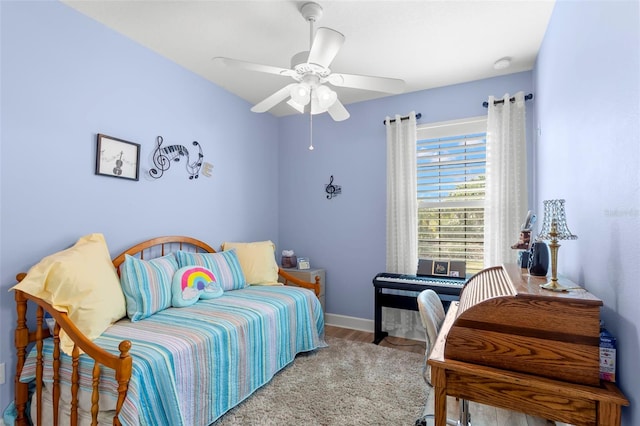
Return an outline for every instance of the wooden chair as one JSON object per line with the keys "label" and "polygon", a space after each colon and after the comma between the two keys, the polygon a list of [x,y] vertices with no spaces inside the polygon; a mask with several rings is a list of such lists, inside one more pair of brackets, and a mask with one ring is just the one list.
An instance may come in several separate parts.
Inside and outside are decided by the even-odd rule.
{"label": "wooden chair", "polygon": [[[436,292],[430,289],[427,289],[418,294],[417,301],[422,324],[425,329],[426,341],[425,360],[423,370],[423,377],[426,383],[431,387],[430,374],[430,367],[427,362],[430,352],[434,345],[446,314],[442,303]],[[447,419],[447,424],[454,426],[471,426],[470,414],[468,408],[468,401],[464,400],[459,400],[459,420]],[[434,419],[434,414],[427,414],[416,421],[416,426],[420,426],[427,425],[427,419]]]}

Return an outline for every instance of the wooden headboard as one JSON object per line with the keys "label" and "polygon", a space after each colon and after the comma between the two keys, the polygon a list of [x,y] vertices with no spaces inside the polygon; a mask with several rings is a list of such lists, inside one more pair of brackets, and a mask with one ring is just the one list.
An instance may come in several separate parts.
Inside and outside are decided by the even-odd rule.
{"label": "wooden headboard", "polygon": [[165,236],[151,239],[137,244],[127,249],[113,259],[114,266],[118,269],[125,259],[125,255],[135,256],[141,259],[159,257],[177,250],[189,250],[197,252],[202,252],[215,253],[216,251],[209,245],[197,239],[184,236]]}

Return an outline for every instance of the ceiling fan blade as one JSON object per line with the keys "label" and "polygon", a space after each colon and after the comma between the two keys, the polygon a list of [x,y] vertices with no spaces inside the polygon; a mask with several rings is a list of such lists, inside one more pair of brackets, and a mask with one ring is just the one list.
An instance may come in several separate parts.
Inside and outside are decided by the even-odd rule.
{"label": "ceiling fan blade", "polygon": [[249,62],[223,57],[216,57],[212,59],[214,62],[233,68],[242,69],[251,71],[267,73],[286,76],[292,76],[296,75],[296,71],[289,69],[281,68],[273,66]]}
{"label": "ceiling fan blade", "polygon": [[390,78],[349,74],[333,73],[327,78],[328,82],[335,86],[377,91],[381,92],[397,94],[404,92],[405,84],[404,80]]}
{"label": "ceiling fan blade", "polygon": [[307,62],[319,65],[325,68],[329,67],[344,42],[344,35],[332,29],[322,27],[317,29],[309,54]]}
{"label": "ceiling fan blade", "polygon": [[260,113],[265,112],[272,108],[285,99],[290,96],[291,87],[296,85],[296,83],[292,83],[282,88],[252,107],[250,111]]}
{"label": "ceiling fan blade", "polygon": [[327,110],[328,114],[336,121],[342,121],[347,119],[351,116],[342,103],[337,99]]}

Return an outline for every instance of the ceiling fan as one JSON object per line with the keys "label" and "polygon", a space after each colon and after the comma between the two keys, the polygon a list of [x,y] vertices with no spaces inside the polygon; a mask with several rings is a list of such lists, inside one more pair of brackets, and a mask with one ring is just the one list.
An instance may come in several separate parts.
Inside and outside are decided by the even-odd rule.
{"label": "ceiling fan", "polygon": [[322,16],[322,7],[313,1],[301,5],[300,13],[310,24],[310,50],[298,53],[292,57],[290,69],[260,64],[222,57],[215,57],[215,61],[234,68],[292,77],[296,81],[285,86],[252,107],[251,111],[259,113],[265,112],[287,99],[287,104],[301,113],[307,111],[312,115],[327,112],[336,122],[349,118],[349,113],[329,85],[397,94],[404,91],[404,81],[399,79],[350,74],[334,73],[329,68],[345,40],[344,35],[332,29],[321,27],[314,33],[314,25]]}

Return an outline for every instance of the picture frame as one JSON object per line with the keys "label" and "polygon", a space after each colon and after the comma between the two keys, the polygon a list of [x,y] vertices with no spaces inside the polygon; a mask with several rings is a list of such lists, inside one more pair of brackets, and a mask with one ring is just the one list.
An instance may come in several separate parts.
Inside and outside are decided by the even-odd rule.
{"label": "picture frame", "polygon": [[450,261],[440,261],[434,260],[432,266],[432,275],[437,276],[449,276]]}
{"label": "picture frame", "polygon": [[311,269],[310,268],[310,261],[308,257],[298,257],[297,262],[298,269],[303,270]]}
{"label": "picture frame", "polygon": [[97,138],[96,161],[96,167],[95,174],[138,181],[139,179],[140,157],[140,144],[139,144],[98,133]]}

